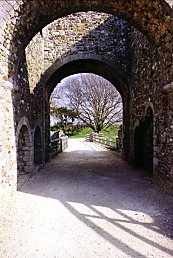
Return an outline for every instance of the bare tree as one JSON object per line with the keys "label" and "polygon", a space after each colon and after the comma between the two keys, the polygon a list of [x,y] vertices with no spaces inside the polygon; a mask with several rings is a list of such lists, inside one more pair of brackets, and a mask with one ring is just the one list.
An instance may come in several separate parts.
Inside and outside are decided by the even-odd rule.
{"label": "bare tree", "polygon": [[77,115],[80,120],[87,126],[93,129],[93,131],[98,133],[103,129],[105,129],[112,125],[122,122],[122,100],[120,95],[114,86],[109,82],[103,78],[94,74],[80,74],[79,78],[73,78],[69,79],[67,83],[63,88],[63,94],[66,100],[67,105],[69,109],[74,111]]}

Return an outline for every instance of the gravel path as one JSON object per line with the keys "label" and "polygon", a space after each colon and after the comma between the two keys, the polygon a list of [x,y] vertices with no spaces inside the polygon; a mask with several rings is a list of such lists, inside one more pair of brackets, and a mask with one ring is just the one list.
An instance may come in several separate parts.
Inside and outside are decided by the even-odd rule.
{"label": "gravel path", "polygon": [[116,153],[105,149],[92,143],[87,143],[82,140],[70,140],[68,149],[47,165],[40,171],[25,183],[15,195],[7,213],[4,219],[1,218],[0,239],[0,257],[4,258],[8,257],[12,258],[16,257],[23,258],[40,258],[44,257],[51,258],[104,258],[151,257],[158,258],[160,257],[169,258],[173,257],[173,198],[165,194],[161,194],[153,187],[152,180],[146,176],[143,172],[133,169],[118,157]]}

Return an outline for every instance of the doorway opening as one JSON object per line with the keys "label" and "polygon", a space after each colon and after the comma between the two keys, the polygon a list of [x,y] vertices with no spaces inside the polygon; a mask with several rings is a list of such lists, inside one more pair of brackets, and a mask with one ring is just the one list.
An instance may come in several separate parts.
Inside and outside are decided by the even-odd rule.
{"label": "doorway opening", "polygon": [[18,175],[19,175],[31,172],[31,143],[30,138],[29,131],[26,125],[23,125],[20,130],[18,140],[17,160],[18,168]]}
{"label": "doorway opening", "polygon": [[144,121],[141,121],[139,125],[139,126],[136,127],[134,137],[134,163],[136,167],[142,168],[146,169],[149,173],[150,176],[152,176],[153,172],[153,112],[151,108],[149,107],[147,110],[146,115]]}
{"label": "doorway opening", "polygon": [[41,131],[39,126],[37,126],[35,130],[34,137],[34,165],[38,165],[42,164],[42,142]]}

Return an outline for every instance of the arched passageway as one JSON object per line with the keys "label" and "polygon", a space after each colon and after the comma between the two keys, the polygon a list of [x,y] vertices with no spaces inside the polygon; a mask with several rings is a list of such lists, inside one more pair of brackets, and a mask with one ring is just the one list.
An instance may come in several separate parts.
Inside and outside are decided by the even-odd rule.
{"label": "arched passageway", "polygon": [[38,165],[42,164],[43,158],[42,140],[41,134],[41,130],[39,126],[37,126],[34,133],[34,165]]}
{"label": "arched passageway", "polygon": [[69,61],[68,58],[62,61],[62,63],[56,63],[51,66],[45,74],[42,80],[43,80],[45,84],[46,94],[47,98],[45,100],[45,110],[48,112],[45,112],[46,129],[45,134],[46,138],[45,141],[46,149],[45,155],[48,159],[50,140],[50,122],[49,99],[52,92],[59,82],[63,79],[69,76],[74,74],[85,73],[93,73],[98,75],[106,79],[114,85],[119,92],[122,98],[123,108],[123,156],[128,160],[130,146],[129,145],[129,101],[128,82],[123,74],[120,68],[118,69],[116,64],[111,63],[106,60],[101,60],[96,56],[92,56],[89,58],[85,58],[85,56],[79,55],[74,57],[73,61],[71,56]]}
{"label": "arched passageway", "polygon": [[23,174],[30,172],[31,172],[32,162],[31,163],[32,158],[31,149],[32,145],[29,133],[29,131],[26,125],[23,125],[20,130],[18,137],[17,155],[18,174],[18,175]]}
{"label": "arched passageway", "polygon": [[[1,63],[0,77],[2,81],[0,85],[3,97],[2,108],[4,115],[0,129],[6,135],[1,137],[5,143],[12,139],[9,144],[3,144],[2,155],[6,159],[14,161],[10,163],[8,168],[4,159],[2,171],[9,171],[7,176],[2,176],[9,181],[10,175],[11,171],[16,171],[15,165],[15,140],[14,133],[19,120],[23,116],[29,117],[29,123],[33,129],[40,117],[43,127],[46,127],[45,117],[49,112],[48,108],[49,92],[44,88],[45,84],[39,84],[44,70],[41,64],[44,64],[44,54],[43,59],[39,52],[40,48],[34,49],[40,55],[38,59],[33,55],[37,65],[30,62],[26,63],[24,57],[26,48],[34,36],[39,32],[40,41],[42,45],[43,35],[42,30],[46,25],[55,20],[77,12],[86,12],[90,11],[103,12],[117,16],[123,19],[129,23],[131,29],[129,34],[130,38],[130,51],[128,52],[131,69],[125,77],[121,78],[119,69],[110,70],[102,69],[97,63],[93,64],[98,68],[96,74],[100,75],[105,74],[106,79],[111,80],[111,71],[116,78],[112,82],[119,85],[118,81],[128,82],[125,87],[120,87],[119,91],[122,95],[125,113],[124,121],[126,125],[124,129],[124,146],[126,150],[126,157],[129,153],[129,150],[132,146],[132,139],[134,124],[137,119],[142,120],[142,113],[146,102],[151,101],[157,111],[157,117],[158,121],[156,131],[155,140],[157,144],[157,149],[154,167],[159,179],[162,173],[161,186],[163,180],[166,188],[173,189],[172,177],[173,173],[172,156],[172,107],[171,103],[172,95],[172,86],[173,76],[171,72],[172,68],[172,44],[173,30],[172,21],[173,15],[171,7],[172,1],[137,1],[139,0],[131,1],[89,1],[85,0],[72,2],[64,0],[41,1],[37,0],[31,1],[14,1],[14,5],[10,2],[3,0],[4,6],[8,5],[2,20],[0,33],[2,44],[0,45]],[[51,80],[53,78],[52,73],[47,85],[50,89],[54,87]],[[24,83],[19,84],[19,81],[23,76]],[[72,73],[71,71],[64,74],[61,78]],[[167,133],[160,137],[163,129]],[[86,72],[91,69],[87,68],[80,72]],[[36,70],[36,80],[32,76]],[[85,52],[87,58],[88,48]],[[83,66],[84,62],[78,63]],[[33,82],[31,86],[29,79]],[[44,132],[48,129],[42,128]],[[69,60],[69,67],[72,64]],[[19,65],[22,63],[25,68]],[[54,76],[58,74],[54,71]],[[30,63],[32,66],[26,66]],[[5,185],[11,185],[9,182]],[[108,51],[104,54],[107,55]]]}
{"label": "arched passageway", "polygon": [[138,124],[140,125],[136,127],[134,137],[134,162],[137,167],[141,167],[147,169],[147,171],[150,171],[150,175],[152,175],[153,169],[153,112],[151,108],[149,107],[147,110],[146,115],[144,121],[142,121]]}

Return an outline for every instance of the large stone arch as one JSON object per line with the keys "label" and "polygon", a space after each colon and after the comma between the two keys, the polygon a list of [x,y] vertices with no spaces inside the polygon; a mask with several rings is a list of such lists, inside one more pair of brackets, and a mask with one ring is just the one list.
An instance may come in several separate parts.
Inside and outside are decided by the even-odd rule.
{"label": "large stone arch", "polygon": [[[2,121],[2,125],[3,139],[2,143],[3,147],[0,151],[10,162],[9,164],[3,160],[2,171],[9,171],[8,176],[2,174],[2,181],[10,185],[13,180],[9,179],[9,174],[15,175],[16,171],[15,157],[14,130],[17,121],[30,110],[30,106],[24,105],[22,97],[18,100],[23,107],[21,114],[17,120],[14,116],[13,109],[16,105],[17,101],[12,100],[13,94],[10,93],[16,90],[14,86],[15,71],[18,69],[18,65],[25,48],[36,33],[40,31],[41,35],[43,27],[52,21],[58,18],[72,13],[91,10],[101,12],[106,12],[117,16],[124,19],[137,28],[148,38],[156,50],[156,45],[162,58],[159,60],[160,56],[153,53],[145,42],[141,39],[139,44],[138,40],[139,33],[134,38],[133,45],[136,50],[136,59],[138,59],[138,53],[142,58],[134,64],[137,69],[132,72],[133,82],[133,86],[130,93],[131,111],[132,115],[130,118],[132,122],[138,117],[141,117],[141,110],[143,107],[143,103],[151,98],[156,105],[156,110],[159,110],[158,114],[161,118],[161,124],[157,126],[157,146],[159,150],[157,171],[158,169],[158,178],[160,175],[160,170],[163,175],[163,181],[169,176],[170,180],[167,180],[166,187],[173,187],[171,182],[173,172],[169,173],[170,169],[172,146],[171,140],[172,138],[172,108],[171,101],[163,113],[164,109],[163,96],[159,93],[156,102],[153,97],[164,85],[171,84],[172,80],[172,41],[173,34],[172,17],[173,17],[171,8],[173,1],[156,0],[156,1],[147,0],[137,1],[139,0],[129,1],[122,0],[102,1],[99,0],[93,1],[84,0],[80,1],[55,0],[49,1],[42,0],[24,1],[8,1],[2,0],[3,4],[0,12],[4,13],[0,20],[0,52],[1,56],[0,71],[0,87],[2,99],[2,112],[5,117]],[[162,128],[167,131],[162,139],[159,138]],[[166,103],[173,98],[171,91],[166,98]],[[164,112],[167,112],[167,123],[164,123]],[[146,86],[146,90],[140,93],[138,88],[145,89]],[[165,144],[169,145],[167,152],[165,150]],[[163,151],[167,155],[161,156]],[[165,167],[169,166],[165,173]],[[37,94],[34,99],[41,95]],[[161,73],[163,78],[159,78]],[[133,96],[135,101],[132,102]],[[7,9],[3,7],[7,5]],[[149,62],[152,65],[148,66]],[[9,144],[3,144],[4,142]]]}
{"label": "large stone arch", "polygon": [[114,85],[115,85],[117,89],[120,93],[123,99],[128,93],[128,88],[129,84],[128,75],[124,71],[120,65],[116,63],[112,60],[99,55],[93,54],[82,53],[82,54],[71,55],[56,61],[53,65],[49,67],[42,77],[41,80],[41,84],[44,83],[47,96],[49,97],[53,90],[56,85],[64,78],[69,76],[73,74],[82,73],[94,73],[103,77],[109,81]]}
{"label": "large stone arch", "polygon": [[12,17],[9,16],[8,25],[5,30],[4,37],[4,44],[10,51],[10,53],[4,53],[4,60],[8,59],[8,69],[8,77],[13,78],[14,74],[14,66],[19,58],[21,53],[35,34],[43,29],[42,28],[54,20],[72,13],[83,11],[89,11],[106,12],[117,16],[128,21],[137,28],[151,40],[156,46],[166,48],[170,50],[172,47],[172,39],[173,35],[172,18],[173,17],[172,10],[167,2],[159,0],[153,2],[149,0],[145,1],[140,1],[136,0],[131,2],[125,0],[111,1],[87,1],[89,0],[75,1],[71,2],[67,0],[60,0],[44,1],[37,0],[33,1],[25,1],[15,2]]}
{"label": "large stone arch", "polygon": [[130,146],[129,145],[130,140],[129,137],[130,136],[129,131],[129,85],[128,78],[126,78],[126,74],[123,74],[121,67],[120,67],[112,61],[96,55],[87,55],[81,54],[83,55],[76,55],[65,58],[59,62],[55,62],[45,73],[40,84],[42,88],[44,84],[45,92],[44,106],[45,110],[45,145],[46,157],[48,157],[49,147],[50,132],[49,131],[50,124],[49,115],[49,99],[52,92],[58,83],[64,78],[74,74],[81,73],[93,73],[101,76],[111,82],[116,88],[122,96],[123,106],[123,126],[124,124],[123,131],[123,136],[124,157],[128,160]]}
{"label": "large stone arch", "polygon": [[[104,72],[108,80],[116,77],[116,82],[120,76],[128,80],[131,69],[129,53],[128,32],[130,32],[130,27],[125,21],[121,20],[114,16],[103,13],[90,12],[88,13],[78,13],[55,21],[47,26],[43,32],[44,38],[44,42],[43,46],[41,37],[38,33],[33,39],[25,50],[25,53],[21,60],[16,78],[16,87],[13,95],[14,111],[17,121],[24,114],[30,118],[30,122],[35,124],[35,122],[41,115],[41,111],[39,102],[44,98],[43,94],[45,84],[49,85],[49,89],[54,87],[52,74],[60,80],[62,78],[74,73],[80,72],[80,62],[82,63],[83,69],[89,72],[95,70],[97,74],[103,74],[103,65],[100,63],[105,63]],[[62,27],[61,32],[65,29],[66,40],[62,41],[60,37],[53,36],[58,34],[56,27]],[[127,87],[119,86],[123,83],[120,82],[116,84],[118,85],[122,95],[126,95],[127,91]],[[80,26],[76,26],[69,25],[73,23],[75,24],[74,19],[75,19],[80,20],[79,25],[85,29],[80,32]],[[40,81],[40,75],[50,66]],[[88,26],[88,20],[92,19],[92,26]],[[72,64],[75,68],[75,72],[72,71]],[[45,82],[50,76],[51,78],[46,84]],[[43,67],[37,65],[41,63],[44,64]],[[31,109],[31,103],[35,103],[33,107]],[[76,33],[71,33],[73,28]],[[107,40],[104,40],[104,32]],[[59,71],[57,76],[55,70]],[[43,59],[40,59],[43,53]],[[68,47],[65,46],[67,41]],[[48,94],[47,88],[45,93]],[[67,66],[69,66],[69,70],[68,72]],[[66,69],[63,68],[66,64]],[[17,101],[19,104],[15,105]],[[117,72],[119,76],[116,76]],[[75,47],[76,51],[73,50]]]}

